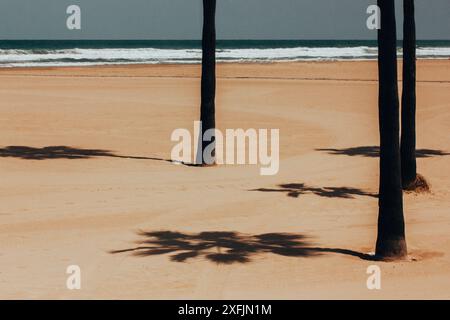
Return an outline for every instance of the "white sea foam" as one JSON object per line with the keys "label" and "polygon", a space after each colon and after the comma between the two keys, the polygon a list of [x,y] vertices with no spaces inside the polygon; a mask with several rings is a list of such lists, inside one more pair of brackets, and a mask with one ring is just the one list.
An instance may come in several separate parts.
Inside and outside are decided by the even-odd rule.
{"label": "white sea foam", "polygon": [[[134,64],[197,63],[201,63],[201,49],[170,49],[148,48],[125,48],[85,49],[75,48],[73,49],[52,50],[38,49],[29,50],[7,49],[0,49],[0,67],[31,66],[65,66],[88,65],[121,64]],[[334,60],[354,60],[377,59],[377,47],[360,46],[356,47],[309,47],[277,48],[217,49],[217,62],[263,62],[286,61],[298,61],[307,60],[311,61]],[[420,58],[450,58],[450,47],[419,47],[416,54]],[[401,49],[398,54],[401,56]]]}

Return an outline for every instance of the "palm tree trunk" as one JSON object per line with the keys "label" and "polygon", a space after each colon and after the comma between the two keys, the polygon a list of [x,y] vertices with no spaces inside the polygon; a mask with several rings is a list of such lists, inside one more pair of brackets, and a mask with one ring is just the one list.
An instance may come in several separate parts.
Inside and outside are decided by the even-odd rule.
{"label": "palm tree trunk", "polygon": [[404,31],[403,48],[403,82],[402,105],[402,113],[401,154],[402,180],[403,188],[407,188],[415,182],[417,177],[416,158],[416,135],[415,131],[416,119],[416,42],[415,15],[414,0],[403,0],[404,12],[404,23],[403,27]]}
{"label": "palm tree trunk", "polygon": [[376,255],[382,258],[401,258],[407,255],[403,209],[399,139],[399,105],[397,75],[396,31],[395,10],[395,0],[378,0],[378,4],[381,10],[381,28],[378,32],[378,39],[379,55],[378,59],[379,79],[379,115],[380,137],[380,177],[379,200],[378,236],[376,247]]}
{"label": "palm tree trunk", "polygon": [[[203,0],[203,25],[202,48],[202,69],[201,92],[201,110],[202,136],[208,129],[215,129],[215,105],[216,83],[216,33],[215,26],[216,0]],[[206,141],[202,141],[202,153],[211,142]],[[215,155],[215,150],[210,154]],[[211,140],[215,141],[215,137]]]}

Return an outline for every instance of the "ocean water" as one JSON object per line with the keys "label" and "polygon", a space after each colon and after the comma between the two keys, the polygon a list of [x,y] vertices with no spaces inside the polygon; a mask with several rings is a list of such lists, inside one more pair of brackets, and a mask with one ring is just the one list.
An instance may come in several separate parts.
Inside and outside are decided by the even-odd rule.
{"label": "ocean water", "polygon": [[[65,66],[100,65],[117,64],[193,64],[201,62],[201,41],[95,41],[69,41],[0,41],[0,67]],[[321,61],[344,60],[368,60],[377,58],[377,41],[268,41],[217,41],[217,62],[269,62],[292,61]],[[417,56],[423,59],[450,59],[450,41],[418,41]],[[399,42],[398,54],[401,58],[401,43]]]}

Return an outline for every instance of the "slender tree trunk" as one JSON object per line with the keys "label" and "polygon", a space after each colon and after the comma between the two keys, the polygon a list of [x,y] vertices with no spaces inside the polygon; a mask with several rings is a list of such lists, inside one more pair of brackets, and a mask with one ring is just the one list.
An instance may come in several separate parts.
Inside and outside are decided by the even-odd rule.
{"label": "slender tree trunk", "polygon": [[415,15],[414,0],[403,0],[404,12],[404,23],[403,27],[404,31],[403,48],[403,82],[402,105],[402,111],[401,154],[402,180],[403,188],[406,188],[415,182],[417,176],[416,159],[416,134],[415,129],[416,123],[416,38]]}
{"label": "slender tree trunk", "polygon": [[[215,105],[216,83],[216,33],[215,26],[216,0],[203,0],[203,25],[202,48],[202,69],[201,92],[201,110],[202,136],[208,129],[215,129]],[[211,142],[202,141],[201,146],[202,153]],[[211,154],[215,157],[215,149]],[[215,137],[211,140],[215,142]],[[216,162],[214,158],[212,162]]]}
{"label": "slender tree trunk", "polygon": [[378,39],[379,55],[378,59],[379,79],[379,115],[380,137],[380,177],[379,200],[378,236],[376,247],[376,255],[382,258],[401,258],[407,255],[403,209],[400,154],[399,143],[399,105],[397,75],[396,31],[395,10],[395,0],[378,0],[378,4],[381,10],[381,28],[378,32]]}

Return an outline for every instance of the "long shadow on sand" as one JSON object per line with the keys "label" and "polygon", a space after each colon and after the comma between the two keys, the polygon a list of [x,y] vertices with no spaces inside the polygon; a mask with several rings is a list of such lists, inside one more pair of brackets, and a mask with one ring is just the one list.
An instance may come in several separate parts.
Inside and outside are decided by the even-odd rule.
{"label": "long shadow on sand", "polygon": [[[316,149],[316,151],[327,152],[328,154],[337,155],[355,156],[372,157],[374,158],[379,157],[380,150],[378,146],[362,146],[358,147],[355,147],[339,149]],[[441,150],[423,149],[417,149],[416,152],[416,158],[427,158],[439,156],[446,156],[450,155],[450,153]]]}
{"label": "long shadow on sand", "polygon": [[62,159],[70,159],[74,160],[79,159],[88,159],[98,157],[107,157],[127,159],[161,161],[163,162],[174,163],[189,167],[200,167],[200,165],[155,157],[131,156],[118,155],[109,150],[93,149],[84,149],[65,146],[51,146],[39,148],[24,146],[9,146],[4,148],[0,148],[0,157],[9,157],[30,160],[39,160]]}
{"label": "long shadow on sand", "polygon": [[145,157],[127,156],[117,155],[108,150],[94,149],[83,149],[65,146],[50,146],[41,148],[37,148],[24,146],[8,146],[0,149],[0,157],[9,157],[30,160],[66,159],[88,159],[96,157],[108,157],[130,159],[172,162],[171,160],[153,157]]}
{"label": "long shadow on sand", "polygon": [[331,198],[335,198],[352,199],[356,196],[366,196],[376,198],[379,196],[373,193],[367,192],[363,190],[357,188],[343,187],[311,187],[306,185],[302,183],[291,183],[289,184],[282,184],[278,185],[278,188],[262,188],[250,190],[251,191],[267,192],[286,193],[290,197],[297,198],[301,195],[308,194],[313,194],[322,197]]}
{"label": "long shadow on sand", "polygon": [[9,147],[0,148],[0,157],[9,157],[30,160],[39,160],[62,159],[88,159],[98,157],[107,157],[127,159],[161,161],[180,165],[188,167],[202,167],[202,165],[174,160],[155,157],[132,156],[118,155],[109,150],[93,149],[84,149],[66,146],[51,146],[39,148],[24,146],[7,146]]}
{"label": "long shadow on sand", "polygon": [[267,253],[290,257],[297,257],[302,258],[319,256],[325,253],[334,253],[352,256],[371,261],[377,260],[376,257],[350,250],[335,248],[322,248],[312,246],[305,236],[300,234],[284,233],[270,233],[255,235],[250,235],[233,232],[224,231],[214,232],[204,232],[192,234],[168,231],[161,231],[157,232],[140,232],[138,233],[143,239],[137,247],[120,250],[111,251],[112,254],[127,253],[132,253],[134,256],[143,257],[166,254],[171,254],[170,259],[175,262],[185,262],[190,259],[201,258],[220,264],[246,263],[251,262],[252,257]]}

